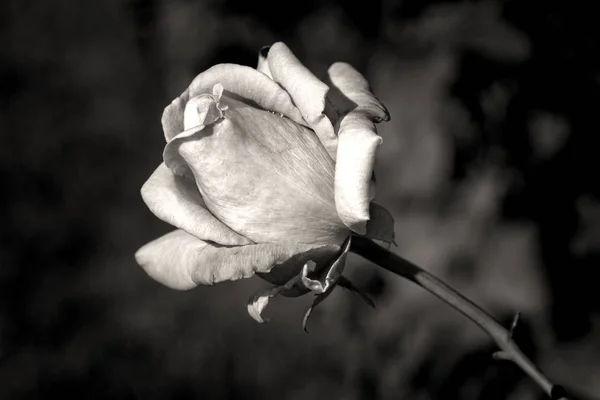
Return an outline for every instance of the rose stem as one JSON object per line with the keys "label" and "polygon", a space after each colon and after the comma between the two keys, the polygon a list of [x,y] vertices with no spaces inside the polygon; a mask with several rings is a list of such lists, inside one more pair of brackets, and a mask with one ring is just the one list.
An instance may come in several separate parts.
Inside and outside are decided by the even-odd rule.
{"label": "rose stem", "polygon": [[568,400],[565,390],[559,385],[552,384],[534,365],[522,352],[512,339],[512,333],[506,329],[490,315],[477,305],[433,275],[407,260],[383,248],[369,239],[357,236],[352,238],[351,251],[389,271],[407,279],[427,290],[456,309],[470,319],[488,334],[495,342],[502,351],[494,354],[496,359],[510,360],[523,370],[532,380],[536,382],[549,397],[554,400]]}

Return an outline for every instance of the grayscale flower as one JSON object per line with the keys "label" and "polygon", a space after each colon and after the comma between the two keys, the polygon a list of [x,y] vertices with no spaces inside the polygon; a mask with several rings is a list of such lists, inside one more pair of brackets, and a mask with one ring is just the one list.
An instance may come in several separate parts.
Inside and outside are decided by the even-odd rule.
{"label": "grayscale flower", "polygon": [[141,189],[142,198],[153,213],[177,229],[145,245],[136,252],[136,260],[151,277],[169,287],[181,290],[258,275],[276,286],[253,297],[248,305],[250,314],[259,321],[263,321],[260,315],[269,298],[278,295],[295,296],[312,291],[318,294],[317,303],[329,294],[336,284],[353,288],[341,275],[353,234],[389,242],[393,242],[393,221],[389,212],[373,201],[375,187],[373,169],[376,154],[381,141],[374,124],[389,119],[387,110],[373,95],[365,78],[347,63],[335,63],[328,69],[328,85],[316,78],[282,42],[261,49],[257,69],[233,64],[216,65],[196,77],[187,89],[164,110],[162,122],[166,143],[162,162]]}

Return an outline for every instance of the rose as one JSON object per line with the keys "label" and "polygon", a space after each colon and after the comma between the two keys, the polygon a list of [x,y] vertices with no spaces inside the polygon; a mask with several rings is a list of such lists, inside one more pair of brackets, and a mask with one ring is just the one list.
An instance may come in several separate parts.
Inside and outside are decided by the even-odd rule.
{"label": "rose", "polygon": [[254,298],[250,308],[251,314],[261,322],[260,314],[269,298],[277,294],[295,295],[312,290],[326,296],[337,283],[349,285],[341,276],[352,235],[360,235],[389,242],[393,241],[393,219],[384,208],[372,202],[374,195],[373,164],[381,140],[373,123],[389,119],[386,109],[373,95],[365,78],[347,63],[335,63],[328,70],[329,86],[320,80],[304,67],[285,44],[277,43],[261,50],[257,69],[233,64],[216,65],[196,77],[187,90],[163,110],[162,125],[167,143],[163,155],[163,161],[141,188],[142,199],[155,215],[178,229],[143,246],[136,254],[136,260],[151,277],[171,288],[185,290],[197,286],[250,277],[255,273],[278,286]]}

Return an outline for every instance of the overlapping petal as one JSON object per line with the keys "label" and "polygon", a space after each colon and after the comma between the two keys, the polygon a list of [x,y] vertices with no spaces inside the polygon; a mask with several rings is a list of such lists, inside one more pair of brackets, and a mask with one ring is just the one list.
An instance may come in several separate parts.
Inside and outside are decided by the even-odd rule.
{"label": "overlapping petal", "polygon": [[369,208],[370,200],[369,195],[372,173],[378,148],[382,141],[381,137],[377,135],[374,123],[363,114],[359,112],[351,112],[344,116],[340,123],[338,145],[338,156],[336,164],[335,183],[335,193],[336,207],[341,220],[351,229],[355,232],[362,235],[366,234],[366,226],[369,219]]}
{"label": "overlapping petal", "polygon": [[215,123],[223,118],[223,111],[228,107],[222,101],[223,93],[224,89],[222,84],[218,83],[212,88],[212,94],[206,93],[201,94],[189,100],[185,106],[183,117],[183,125],[185,130],[170,139],[165,146],[163,153],[163,159],[166,166],[175,174],[189,179],[193,179],[193,174],[186,162],[182,158],[177,150],[179,145],[182,141],[190,138],[195,134],[201,132],[208,126]]}
{"label": "overlapping petal", "polygon": [[225,91],[225,95],[238,98],[252,105],[284,115],[299,124],[309,126],[294,104],[289,94],[268,76],[250,67],[233,64],[218,64],[205,71],[196,77],[185,92],[166,107],[161,120],[166,140],[169,141],[184,130],[183,123],[183,115],[187,102],[192,98],[205,93],[211,93],[214,86],[219,83],[223,85]]}
{"label": "overlapping petal", "polygon": [[274,80],[280,84],[290,95],[304,118],[315,132],[332,158],[336,158],[336,148],[337,140],[333,126],[331,122],[325,113],[327,95],[329,87],[304,66],[287,46],[280,41],[270,47],[267,60],[270,72]]}
{"label": "overlapping petal", "polygon": [[371,181],[377,150],[382,141],[375,128],[375,122],[390,119],[387,110],[371,92],[367,80],[357,71],[346,63],[335,63],[328,71],[332,87],[333,102],[340,115],[338,122],[338,144],[336,165],[335,188],[336,207],[343,222],[356,233],[363,234],[367,233],[367,222],[370,218],[369,213],[370,202],[374,195],[374,182]]}
{"label": "overlapping petal", "polygon": [[257,243],[328,243],[341,244],[350,232],[337,215],[334,197],[334,163],[313,132],[285,118],[224,97],[228,108],[220,121],[172,145],[170,151],[177,151],[192,171],[206,205],[216,217],[237,232]]}
{"label": "overlapping petal", "polygon": [[368,82],[364,76],[350,65],[342,62],[338,62],[331,65],[328,71],[328,77],[331,83],[332,89],[330,93],[330,98],[338,114],[343,115],[351,111],[364,113],[366,117],[376,122],[386,121],[390,120],[389,113],[385,107],[374,95],[371,90]]}
{"label": "overlapping petal", "polygon": [[273,268],[280,265],[292,264],[300,271],[303,262],[315,249],[326,250],[334,254],[339,251],[339,247],[334,245],[278,244],[269,243],[240,246],[221,246],[203,241],[181,230],[175,230],[147,244],[138,250],[135,255],[136,261],[142,266],[149,276],[168,287],[179,290],[187,290],[200,285],[211,285],[220,282],[252,277],[256,272],[267,273]]}
{"label": "overlapping petal", "polygon": [[237,233],[217,219],[206,207],[194,181],[173,174],[162,162],[142,187],[141,192],[142,197],[147,206],[158,218],[203,240],[210,241],[223,245],[243,245],[253,243],[249,239]]}

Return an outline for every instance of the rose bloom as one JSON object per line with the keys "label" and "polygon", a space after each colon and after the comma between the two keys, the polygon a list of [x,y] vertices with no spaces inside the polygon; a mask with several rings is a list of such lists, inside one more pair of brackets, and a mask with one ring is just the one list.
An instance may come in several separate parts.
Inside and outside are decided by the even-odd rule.
{"label": "rose bloom", "polygon": [[327,83],[321,81],[302,64],[284,43],[276,43],[260,50],[257,68],[231,64],[216,65],[196,77],[187,89],[164,110],[162,122],[166,142],[162,162],[141,188],[142,199],[154,214],[177,229],[145,245],[136,252],[136,260],[152,278],[171,288],[181,290],[258,275],[277,286],[251,298],[249,313],[262,323],[261,313],[269,298],[279,294],[293,296],[313,291],[324,298],[336,284],[352,288],[351,284],[341,276],[353,234],[388,242],[393,242],[393,221],[389,212],[373,202],[375,186],[373,169],[376,153],[382,141],[374,123],[390,119],[387,110],[373,95],[365,78],[347,63],[335,63],[328,70]]}

